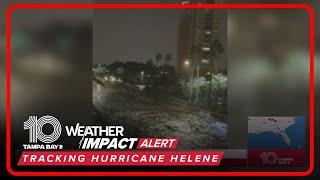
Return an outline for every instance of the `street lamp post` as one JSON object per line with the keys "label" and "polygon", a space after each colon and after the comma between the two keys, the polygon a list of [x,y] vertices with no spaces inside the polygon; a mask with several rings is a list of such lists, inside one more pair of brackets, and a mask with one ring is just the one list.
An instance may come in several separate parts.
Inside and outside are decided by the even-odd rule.
{"label": "street lamp post", "polygon": [[144,71],[142,71],[140,72],[141,78],[141,84],[143,84],[144,80]]}
{"label": "street lamp post", "polygon": [[[196,93],[195,100],[197,103],[199,99],[199,93],[200,89],[199,84],[199,72],[200,74],[199,70],[200,68],[199,63],[197,63],[195,68],[194,67],[193,65],[190,69],[191,73],[190,73],[191,75],[189,89],[189,99],[190,103],[192,100],[193,92],[194,78],[195,80],[194,75],[194,69],[196,68],[196,75],[197,85],[195,89]],[[191,62],[195,62],[191,60],[187,60],[183,63],[188,67],[189,67],[191,63]]]}
{"label": "street lamp post", "polygon": [[200,70],[199,65],[197,62],[196,70],[197,76],[196,74],[197,80],[196,93],[196,97],[195,101],[198,102],[199,98],[199,93],[200,89],[199,85],[200,87],[199,82],[199,68]]}
{"label": "street lamp post", "polygon": [[[193,101],[192,100],[193,88],[193,69],[191,66],[190,71],[191,71],[190,76],[189,91],[189,102]],[[185,64],[186,67],[189,67],[191,62],[189,61],[191,60],[185,60],[184,64]]]}

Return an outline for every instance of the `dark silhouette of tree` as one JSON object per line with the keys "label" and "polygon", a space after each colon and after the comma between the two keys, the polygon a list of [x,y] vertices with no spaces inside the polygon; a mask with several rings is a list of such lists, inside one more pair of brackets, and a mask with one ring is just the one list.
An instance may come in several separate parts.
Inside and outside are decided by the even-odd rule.
{"label": "dark silhouette of tree", "polygon": [[161,60],[162,62],[163,55],[161,53],[157,53],[155,57],[156,65],[158,68],[160,65]]}
{"label": "dark silhouette of tree", "polygon": [[157,71],[156,67],[153,62],[152,59],[148,59],[150,60],[146,61],[144,71],[145,69],[145,73],[148,75],[155,75],[156,73],[156,69]]}
{"label": "dark silhouette of tree", "polygon": [[152,59],[148,59],[150,60],[147,60],[145,64],[148,66],[153,66],[153,64]]}
{"label": "dark silhouette of tree", "polygon": [[168,52],[165,56],[164,60],[166,65],[168,65],[172,60],[172,55],[169,53]]}

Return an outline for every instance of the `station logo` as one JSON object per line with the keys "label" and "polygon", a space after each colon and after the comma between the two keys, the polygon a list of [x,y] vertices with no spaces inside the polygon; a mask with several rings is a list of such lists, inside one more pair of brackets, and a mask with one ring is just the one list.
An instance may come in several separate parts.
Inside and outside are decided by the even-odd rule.
{"label": "station logo", "polygon": [[[29,144],[23,144],[23,149],[54,149],[62,149],[64,145],[58,144],[52,144],[58,140],[61,134],[61,129],[62,131],[61,125],[58,119],[52,116],[48,115],[39,118],[36,116],[29,116],[28,120],[23,123],[23,126],[24,130],[28,131],[28,138]],[[53,128],[52,132],[48,134],[44,133],[44,127],[45,125],[49,125]]]}

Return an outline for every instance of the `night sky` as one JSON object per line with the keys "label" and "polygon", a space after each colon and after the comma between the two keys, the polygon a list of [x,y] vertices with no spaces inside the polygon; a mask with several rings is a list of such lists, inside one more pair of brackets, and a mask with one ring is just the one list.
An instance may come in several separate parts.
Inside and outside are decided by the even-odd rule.
{"label": "night sky", "polygon": [[[178,26],[182,10],[155,9],[151,10],[112,10],[108,9],[92,10],[50,10],[19,10],[19,13],[14,14],[12,26],[16,29],[22,29],[34,31],[38,31],[58,22],[74,24],[81,23],[92,23],[93,43],[93,48],[90,44],[87,49],[93,50],[93,63],[104,63],[108,64],[118,60],[125,61],[137,61],[144,62],[149,59],[154,59],[156,53],[170,53],[173,57],[172,61],[176,61],[177,56],[178,36]],[[134,2],[129,0],[101,0],[97,1],[91,0],[82,0],[77,3],[132,3]],[[159,3],[159,0],[139,0],[134,3]],[[184,0],[163,0],[161,3],[179,3]],[[49,3],[53,0],[45,0],[40,3]],[[66,3],[74,1],[62,1]],[[63,2],[59,0],[54,3]],[[40,1],[34,0],[32,2],[38,2]]]}
{"label": "night sky", "polygon": [[[93,63],[104,63],[108,64],[117,61],[135,61],[144,62],[149,59],[154,59],[156,53],[170,53],[173,57],[173,61],[175,61],[177,57],[178,37],[178,27],[182,10],[157,9],[147,10],[138,9],[130,10],[101,10],[94,10],[93,21],[93,44],[94,48]],[[102,1],[105,2],[114,2],[112,1]],[[175,1],[166,1],[170,3]]]}
{"label": "night sky", "polygon": [[[26,10],[19,10],[19,16],[14,16],[12,25],[18,29],[29,29],[38,30],[58,21],[65,22],[69,24],[78,22],[92,24],[93,26],[93,47],[87,45],[89,50],[93,50],[93,63],[108,63],[119,60],[124,61],[145,61],[154,57],[157,52],[166,53],[172,53],[174,62],[177,57],[178,35],[178,26],[182,10],[168,10],[164,9],[158,10],[108,10],[104,10],[74,10],[29,10],[26,14]],[[176,3],[184,0],[140,0],[136,1],[126,0],[101,0],[97,1],[89,0],[79,0],[78,3],[153,3],[157,2],[166,3]],[[239,19],[240,25],[245,26],[249,23],[248,19]],[[64,1],[60,0],[55,1],[55,3],[64,2],[66,3],[75,2],[71,0]],[[52,0],[41,0],[42,3],[54,2]],[[6,7],[9,3],[5,1],[6,3],[2,2],[2,7]],[[240,11],[243,13],[238,13],[236,17],[242,17],[244,11]],[[38,2],[40,0],[31,0],[27,2]],[[21,1],[11,1],[14,2],[23,2]]]}

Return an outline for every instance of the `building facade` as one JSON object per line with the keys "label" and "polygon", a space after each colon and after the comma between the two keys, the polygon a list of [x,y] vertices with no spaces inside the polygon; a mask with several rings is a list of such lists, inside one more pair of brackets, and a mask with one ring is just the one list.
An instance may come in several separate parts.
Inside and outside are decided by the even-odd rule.
{"label": "building facade", "polygon": [[[226,59],[227,26],[227,10],[223,9],[185,9],[182,15],[181,21],[179,25],[178,59],[177,63],[177,71],[179,75],[184,75],[189,73],[192,68],[198,67],[200,72],[200,76],[211,74],[226,73],[227,66]],[[197,0],[199,1],[189,1],[183,3],[221,3],[221,1]]]}

